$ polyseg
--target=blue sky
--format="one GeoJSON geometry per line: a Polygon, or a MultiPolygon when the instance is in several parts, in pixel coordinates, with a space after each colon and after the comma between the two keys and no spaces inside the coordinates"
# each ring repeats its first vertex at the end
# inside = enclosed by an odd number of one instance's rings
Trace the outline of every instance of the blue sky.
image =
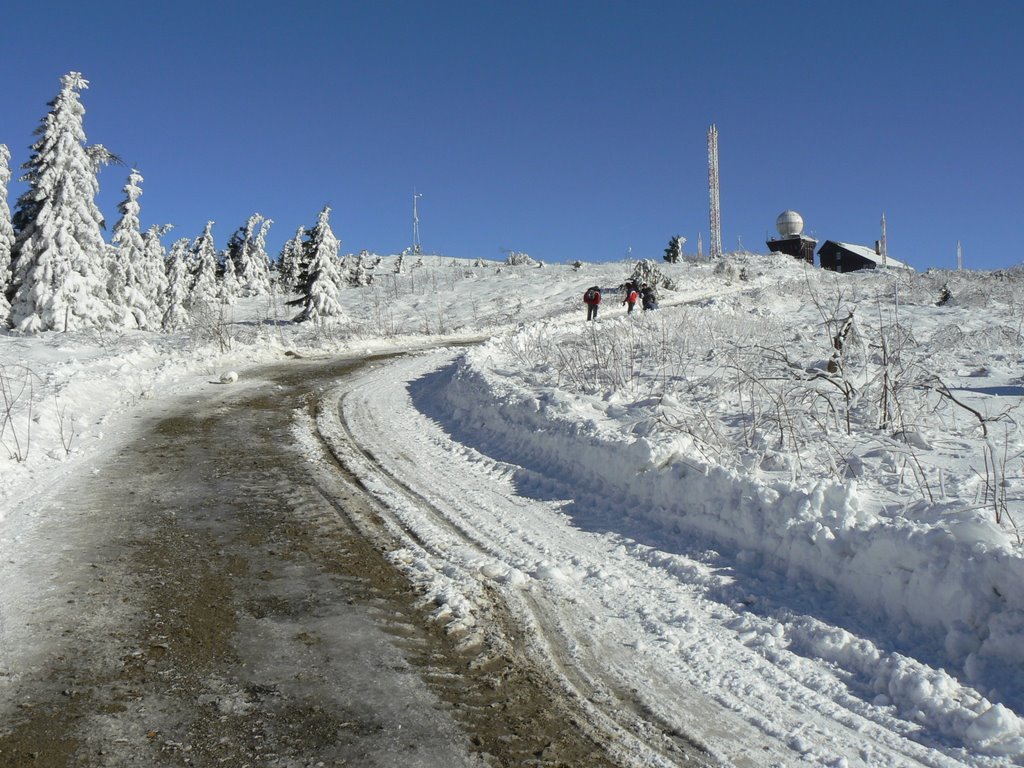
{"type": "MultiPolygon", "coordinates": [[[[1024,261],[1017,235],[1022,211],[1024,63],[1019,47],[1024,1],[703,2],[414,1],[89,3],[43,1],[5,13],[0,51],[5,83],[0,135],[19,167],[65,71],[80,70],[92,85],[83,94],[87,139],[105,145],[143,173],[142,224],[173,223],[166,240],[197,236],[210,219],[220,248],[253,211],[275,219],[268,245],[274,254],[299,225],[311,226],[326,203],[344,251],[396,252],[412,243],[412,190],[420,191],[420,236],[425,251],[498,260],[510,248],[550,262],[660,257],[671,236],[684,235],[694,253],[699,232],[709,248],[706,131],[713,122],[719,130],[723,246],[761,252],[781,210],[795,208],[817,238],[872,245],[885,212],[890,254],[919,268],[955,266],[956,240],[962,240],[965,266],[987,270],[1024,261]]],[[[100,205],[112,226],[128,169],[110,166],[101,173],[100,205]]],[[[14,181],[8,196],[12,206],[22,187],[14,181]]]]}

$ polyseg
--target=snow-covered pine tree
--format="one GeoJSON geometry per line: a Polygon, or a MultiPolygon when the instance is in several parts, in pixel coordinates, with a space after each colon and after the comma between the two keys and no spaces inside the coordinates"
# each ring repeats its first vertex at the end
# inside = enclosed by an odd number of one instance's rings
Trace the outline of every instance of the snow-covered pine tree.
{"type": "Polygon", "coordinates": [[[256,213],[249,218],[245,226],[238,229],[229,240],[228,252],[233,263],[241,296],[254,296],[268,294],[270,287],[269,264],[265,248],[265,238],[267,229],[272,221],[256,213]]]}
{"type": "Polygon", "coordinates": [[[143,236],[144,247],[143,251],[144,255],[143,264],[140,273],[146,295],[150,297],[159,313],[158,317],[162,316],[167,288],[167,275],[166,252],[161,240],[164,235],[172,229],[172,225],[152,225],[143,236]]]}
{"type": "Polygon", "coordinates": [[[109,326],[113,312],[107,296],[103,218],[95,203],[98,167],[113,157],[100,145],[87,148],[83,124],[84,111],[78,92],[88,87],[88,82],[79,72],[71,72],[61,78],[61,90],[35,134],[40,137],[32,146],[32,155],[24,165],[27,188],[18,201],[12,220],[15,236],[11,297],[11,325],[24,332],[77,329],[109,326]]]}
{"type": "Polygon", "coordinates": [[[191,262],[193,258],[191,251],[191,241],[187,238],[181,238],[172,245],[167,261],[167,274],[162,323],[162,328],[166,331],[175,331],[191,326],[192,320],[188,307],[189,297],[191,296],[194,277],[191,262]]]}
{"type": "Polygon", "coordinates": [[[263,218],[254,240],[252,252],[252,264],[254,268],[254,288],[259,292],[254,295],[263,295],[269,293],[272,287],[272,280],[270,260],[266,248],[266,238],[270,228],[274,222],[269,218],[263,218]]]}
{"type": "Polygon", "coordinates": [[[284,293],[293,293],[298,291],[302,277],[306,271],[304,240],[307,234],[305,227],[301,226],[297,229],[295,236],[284,244],[280,255],[278,268],[280,284],[284,293]]]}
{"type": "Polygon", "coordinates": [[[678,263],[682,257],[682,248],[686,238],[677,235],[670,239],[668,247],[665,249],[663,258],[666,262],[673,263],[678,263]]]}
{"type": "Polygon", "coordinates": [[[236,272],[234,260],[230,257],[230,253],[226,250],[223,255],[223,260],[222,274],[218,284],[218,296],[221,304],[234,304],[241,291],[239,280],[236,272]]]}
{"type": "Polygon", "coordinates": [[[343,281],[338,256],[340,242],[332,232],[329,222],[330,207],[326,205],[319,215],[317,224],[310,232],[304,246],[304,261],[308,264],[298,290],[299,296],[287,304],[291,306],[300,306],[303,310],[294,318],[295,322],[313,321],[319,323],[338,320],[344,317],[344,312],[339,302],[340,289],[343,281]]]}
{"type": "Polygon", "coordinates": [[[364,250],[346,260],[351,262],[346,279],[349,285],[355,287],[365,287],[371,284],[372,278],[366,263],[368,252],[364,250]]]}
{"type": "Polygon", "coordinates": [[[192,244],[190,265],[193,272],[193,279],[187,303],[188,309],[193,312],[214,307],[219,300],[217,282],[218,258],[212,234],[213,221],[208,221],[203,233],[192,244]]]}
{"type": "Polygon", "coordinates": [[[142,329],[150,329],[160,324],[161,316],[157,304],[157,298],[150,284],[151,276],[145,252],[146,245],[141,231],[139,198],[142,194],[141,185],[143,178],[137,169],[132,169],[123,190],[126,196],[117,208],[122,215],[114,227],[111,239],[112,261],[110,295],[124,313],[124,322],[127,326],[142,329]]]}
{"type": "Polygon", "coordinates": [[[8,319],[10,312],[10,306],[7,295],[11,279],[11,260],[15,239],[8,202],[8,187],[11,176],[9,148],[4,144],[0,144],[0,325],[8,319]]]}
{"type": "Polygon", "coordinates": [[[403,250],[396,260],[394,272],[397,274],[404,274],[404,260],[407,252],[403,250]]]}

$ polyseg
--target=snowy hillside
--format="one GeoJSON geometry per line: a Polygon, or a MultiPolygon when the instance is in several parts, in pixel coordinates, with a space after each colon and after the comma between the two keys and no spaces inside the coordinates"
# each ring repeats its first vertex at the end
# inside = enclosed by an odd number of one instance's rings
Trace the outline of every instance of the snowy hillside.
{"type": "MultiPolygon", "coordinates": [[[[17,563],[22,532],[33,525],[32,500],[37,490],[81,471],[132,434],[134,414],[173,392],[195,392],[245,381],[245,368],[290,355],[368,354],[479,340],[481,344],[415,355],[381,377],[349,390],[351,426],[358,438],[417,452],[428,473],[414,481],[483,494],[491,486],[547,505],[535,520],[493,501],[470,507],[438,501],[480,550],[448,545],[416,510],[393,505],[393,514],[420,542],[393,556],[444,607],[437,616],[472,633],[481,572],[497,583],[511,601],[537,583],[569,638],[593,637],[595,663],[622,685],[648,691],[646,704],[725,761],[743,765],[762,738],[771,764],[880,765],[1004,765],[1024,763],[1024,561],[1016,524],[1023,522],[1024,289],[1018,274],[893,272],[834,275],[781,256],[735,255],[720,263],[655,264],[664,278],[658,311],[626,313],[616,288],[630,276],[635,263],[532,267],[431,258],[399,275],[384,258],[368,286],[343,291],[344,322],[334,325],[292,324],[281,297],[243,299],[192,332],[111,334],[94,331],[0,336],[2,504],[0,508],[0,669],[15,665],[21,653],[17,616],[33,593],[17,563]],[[705,718],[684,719],[671,704],[675,680],[706,702],[705,718]],[[715,706],[734,718],[743,750],[717,745],[715,706]],[[593,283],[606,288],[597,322],[587,324],[580,296],[593,283]],[[453,455],[474,471],[448,468],[453,455]]],[[[394,474],[416,471],[395,457],[394,474]]]]}

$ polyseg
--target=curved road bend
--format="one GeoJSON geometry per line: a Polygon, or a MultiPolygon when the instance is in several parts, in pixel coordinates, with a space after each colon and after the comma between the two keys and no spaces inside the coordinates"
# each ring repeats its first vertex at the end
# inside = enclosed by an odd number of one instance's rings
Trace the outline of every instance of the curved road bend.
{"type": "MultiPolygon", "coordinates": [[[[247,373],[242,384],[215,388],[172,404],[144,424],[138,438],[88,476],[83,474],[48,498],[28,547],[50,547],[48,557],[24,565],[40,589],[30,616],[5,620],[42,641],[38,654],[17,669],[0,669],[0,766],[386,766],[612,766],[606,737],[585,728],[577,709],[530,659],[460,650],[432,624],[405,580],[384,560],[385,536],[356,529],[374,516],[362,493],[339,466],[339,490],[321,490],[303,455],[290,445],[294,410],[314,408],[318,391],[367,363],[334,359],[293,361],[247,373]]],[[[507,621],[502,647],[515,647],[515,623],[507,621]]]]}

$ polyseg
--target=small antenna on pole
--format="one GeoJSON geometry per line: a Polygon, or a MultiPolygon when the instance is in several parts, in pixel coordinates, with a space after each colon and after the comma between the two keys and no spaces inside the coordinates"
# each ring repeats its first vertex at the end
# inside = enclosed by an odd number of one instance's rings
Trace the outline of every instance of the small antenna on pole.
{"type": "Polygon", "coordinates": [[[963,263],[961,242],[958,239],[956,247],[957,270],[963,270],[963,263]]]}
{"type": "Polygon", "coordinates": [[[413,202],[413,254],[417,255],[421,254],[418,211],[417,202],[418,198],[422,197],[422,193],[417,193],[414,187],[413,202]]]}

